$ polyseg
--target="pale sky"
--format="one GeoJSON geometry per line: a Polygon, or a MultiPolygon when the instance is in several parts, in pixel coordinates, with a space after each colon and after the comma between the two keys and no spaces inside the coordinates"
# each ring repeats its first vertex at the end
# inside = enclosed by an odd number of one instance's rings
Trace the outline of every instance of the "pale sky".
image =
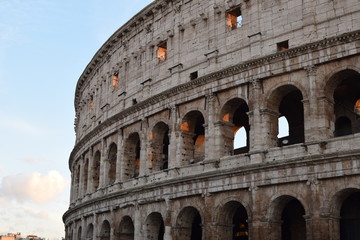
{"type": "Polygon", "coordinates": [[[68,167],[68,159],[74,144],[75,135],[73,126],[74,120],[74,92],[76,83],[82,72],[93,56],[105,41],[121,26],[141,9],[153,1],[151,0],[86,0],[0,0],[0,146],[1,151],[0,164],[0,234],[19,231],[24,236],[32,234],[51,239],[61,239],[64,235],[64,226],[62,222],[62,216],[69,206],[70,173],[68,167]]]}

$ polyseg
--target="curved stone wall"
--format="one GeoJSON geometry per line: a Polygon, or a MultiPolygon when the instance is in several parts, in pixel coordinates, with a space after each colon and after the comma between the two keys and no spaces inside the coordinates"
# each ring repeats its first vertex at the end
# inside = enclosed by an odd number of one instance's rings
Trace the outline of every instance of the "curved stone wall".
{"type": "Polygon", "coordinates": [[[72,181],[70,208],[64,215],[67,239],[171,239],[175,240],[220,239],[348,239],[344,232],[354,232],[360,221],[360,213],[357,209],[360,198],[360,133],[360,7],[355,0],[323,2],[293,0],[289,1],[235,0],[157,0],[146,7],[111,36],[95,55],[82,74],[76,86],[75,103],[76,117],[75,121],[76,143],[69,159],[72,181]],[[284,121],[288,131],[284,136],[277,135],[283,128],[284,121]]]}

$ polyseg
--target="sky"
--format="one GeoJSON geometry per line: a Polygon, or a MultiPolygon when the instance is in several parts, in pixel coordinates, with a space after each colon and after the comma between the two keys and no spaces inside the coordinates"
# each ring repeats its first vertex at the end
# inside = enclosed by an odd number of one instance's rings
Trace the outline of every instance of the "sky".
{"type": "Polygon", "coordinates": [[[74,124],[74,94],[77,81],[81,74],[96,52],[113,33],[140,10],[153,1],[151,0],[46,0],[0,0],[0,167],[0,234],[20,232],[23,236],[34,234],[47,239],[60,239],[65,236],[62,215],[69,207],[70,183],[70,172],[68,166],[68,160],[75,141],[74,124]]]}

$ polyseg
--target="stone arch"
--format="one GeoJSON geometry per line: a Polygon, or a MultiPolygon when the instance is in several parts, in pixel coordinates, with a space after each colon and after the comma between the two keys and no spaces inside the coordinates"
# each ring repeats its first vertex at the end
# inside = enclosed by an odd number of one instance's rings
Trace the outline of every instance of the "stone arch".
{"type": "Polygon", "coordinates": [[[200,161],[204,159],[205,155],[205,126],[204,128],[205,120],[203,115],[200,111],[194,110],[187,113],[183,118],[180,126],[182,142],[181,141],[182,147],[181,149],[183,158],[182,159],[182,166],[188,163],[192,164],[200,161]]]}
{"type": "Polygon", "coordinates": [[[325,93],[328,99],[330,100],[328,104],[330,105],[329,111],[332,112],[330,120],[333,123],[329,125],[333,127],[333,133],[334,137],[342,136],[360,132],[360,124],[359,120],[360,112],[360,73],[352,69],[344,69],[333,74],[329,79],[325,88],[325,93]]]}
{"type": "Polygon", "coordinates": [[[231,240],[237,237],[245,240],[248,239],[249,230],[248,221],[248,214],[246,208],[238,201],[233,200],[229,201],[220,207],[217,219],[218,226],[217,233],[218,236],[222,236],[222,239],[227,240],[231,240]]]}
{"type": "Polygon", "coordinates": [[[116,172],[117,158],[117,154],[118,150],[117,146],[114,142],[110,144],[108,154],[108,159],[109,163],[108,170],[108,183],[109,185],[113,184],[116,180],[116,172]]]}
{"type": "Polygon", "coordinates": [[[77,234],[77,240],[82,240],[82,229],[81,225],[78,229],[77,234]]]}
{"type": "Polygon", "coordinates": [[[149,157],[150,163],[149,163],[151,171],[156,171],[163,170],[168,168],[169,145],[169,126],[165,123],[161,121],[160,121],[153,127],[151,132],[150,135],[150,140],[151,144],[150,148],[149,157]]]}
{"type": "Polygon", "coordinates": [[[100,162],[101,158],[101,154],[100,151],[96,151],[93,158],[92,173],[93,191],[96,191],[98,189],[100,180],[100,166],[101,166],[100,162]]]}
{"type": "Polygon", "coordinates": [[[79,163],[78,165],[76,165],[74,172],[74,198],[75,200],[79,198],[80,196],[80,177],[81,167],[79,163]]]}
{"type": "Polygon", "coordinates": [[[243,99],[237,98],[233,98],[225,103],[222,108],[220,112],[220,127],[221,135],[223,146],[219,147],[224,150],[223,155],[229,155],[245,153],[249,151],[249,137],[250,129],[249,118],[247,114],[249,108],[247,104],[243,99]],[[246,146],[239,148],[234,148],[234,141],[235,135],[244,127],[246,134],[245,138],[246,146]]]}
{"type": "Polygon", "coordinates": [[[194,207],[190,206],[183,208],[180,212],[177,217],[176,224],[175,239],[178,240],[201,240],[203,235],[202,228],[202,218],[199,211],[194,207]]]}
{"type": "Polygon", "coordinates": [[[121,221],[116,232],[117,239],[122,240],[134,240],[134,225],[132,220],[130,216],[124,216],[121,221]]]}
{"type": "Polygon", "coordinates": [[[101,240],[110,240],[111,228],[109,221],[105,220],[104,220],[101,226],[99,238],[101,240]]]}
{"type": "Polygon", "coordinates": [[[69,233],[69,240],[73,240],[74,238],[74,231],[72,228],[71,231],[69,233]]]}
{"type": "Polygon", "coordinates": [[[269,223],[269,233],[270,239],[275,240],[284,240],[288,239],[295,240],[300,240],[306,239],[306,223],[304,217],[306,213],[305,209],[302,203],[296,198],[292,196],[288,195],[283,195],[278,197],[272,201],[269,207],[267,216],[269,223]]]}
{"type": "Polygon", "coordinates": [[[333,221],[333,234],[335,237],[335,239],[346,240],[360,239],[360,189],[356,188],[346,188],[339,191],[333,196],[330,206],[330,213],[332,217],[333,221]]]}
{"type": "Polygon", "coordinates": [[[88,184],[89,168],[89,160],[90,159],[86,158],[85,161],[83,173],[83,185],[84,193],[85,195],[88,189],[88,184]]]}
{"type": "Polygon", "coordinates": [[[269,128],[270,135],[272,140],[271,141],[273,146],[279,146],[290,145],[304,142],[305,138],[304,133],[304,119],[303,92],[297,86],[290,84],[278,86],[274,91],[272,91],[267,99],[267,111],[270,123],[269,128]],[[277,138],[278,132],[278,119],[284,115],[289,125],[289,136],[284,137],[279,139],[277,138]]]}
{"type": "Polygon", "coordinates": [[[141,142],[139,134],[136,132],[132,132],[129,136],[125,141],[124,150],[124,164],[123,168],[124,170],[124,178],[127,179],[133,178],[139,176],[140,170],[140,162],[141,142]]]}
{"type": "Polygon", "coordinates": [[[149,215],[148,216],[145,222],[144,229],[144,231],[145,239],[152,240],[164,240],[165,227],[162,215],[158,212],[154,212],[149,215]]]}
{"type": "Polygon", "coordinates": [[[86,240],[93,240],[94,238],[94,227],[92,223],[90,223],[87,228],[86,233],[86,240]]]}

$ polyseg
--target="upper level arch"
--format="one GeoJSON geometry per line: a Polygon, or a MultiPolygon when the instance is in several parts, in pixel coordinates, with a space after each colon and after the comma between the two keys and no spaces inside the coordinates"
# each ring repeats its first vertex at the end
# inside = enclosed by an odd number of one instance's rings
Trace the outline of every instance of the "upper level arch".
{"type": "Polygon", "coordinates": [[[268,127],[273,144],[279,146],[301,143],[305,141],[304,120],[303,92],[296,86],[291,84],[285,84],[287,85],[282,85],[271,91],[269,95],[266,99],[266,105],[267,109],[272,113],[268,115],[270,122],[268,127]],[[278,119],[283,116],[286,118],[289,126],[289,136],[284,137],[280,139],[277,138],[278,133],[279,129],[278,119]]]}
{"type": "Polygon", "coordinates": [[[179,213],[176,219],[176,226],[177,230],[175,235],[177,238],[175,239],[182,240],[202,240],[203,233],[202,224],[203,221],[202,216],[199,211],[199,210],[194,207],[190,206],[183,208],[179,213]]]}
{"type": "Polygon", "coordinates": [[[187,112],[182,119],[180,127],[182,144],[180,146],[180,151],[182,151],[182,155],[181,164],[186,166],[187,162],[191,164],[200,161],[204,159],[205,155],[205,120],[203,115],[200,111],[194,110],[193,111],[187,112]]]}
{"type": "Polygon", "coordinates": [[[168,125],[162,121],[160,121],[155,124],[150,133],[149,140],[150,140],[149,159],[149,167],[151,171],[157,171],[161,170],[168,169],[169,153],[169,146],[170,142],[169,133],[170,130],[168,125]]]}
{"type": "Polygon", "coordinates": [[[114,183],[116,179],[117,159],[118,152],[118,148],[116,143],[112,142],[109,147],[108,152],[108,172],[107,176],[108,180],[108,185],[110,185],[114,183]]]}
{"type": "Polygon", "coordinates": [[[332,75],[329,79],[325,88],[325,93],[329,100],[329,109],[332,113],[330,117],[330,121],[332,122],[331,126],[333,126],[333,136],[335,137],[347,135],[355,133],[360,132],[360,123],[359,119],[360,113],[360,73],[355,70],[347,68],[337,72],[332,75]]]}
{"type": "Polygon", "coordinates": [[[121,219],[121,220],[115,231],[115,235],[120,239],[129,240],[134,240],[135,230],[133,221],[131,217],[127,215],[121,219]]]}
{"type": "Polygon", "coordinates": [[[123,173],[123,178],[124,180],[132,178],[139,176],[140,171],[141,143],[141,139],[139,133],[135,132],[132,132],[124,141],[124,160],[122,165],[123,173]]]}
{"type": "Polygon", "coordinates": [[[230,155],[244,153],[248,152],[250,147],[249,140],[250,129],[249,118],[247,114],[249,112],[249,108],[247,104],[244,99],[238,98],[233,98],[225,103],[221,109],[220,114],[220,119],[221,123],[219,129],[221,133],[220,137],[222,138],[223,146],[219,147],[223,149],[223,155],[230,155]],[[241,136],[243,141],[245,145],[239,148],[234,140],[237,135],[243,128],[245,131],[245,135],[241,136]]]}

